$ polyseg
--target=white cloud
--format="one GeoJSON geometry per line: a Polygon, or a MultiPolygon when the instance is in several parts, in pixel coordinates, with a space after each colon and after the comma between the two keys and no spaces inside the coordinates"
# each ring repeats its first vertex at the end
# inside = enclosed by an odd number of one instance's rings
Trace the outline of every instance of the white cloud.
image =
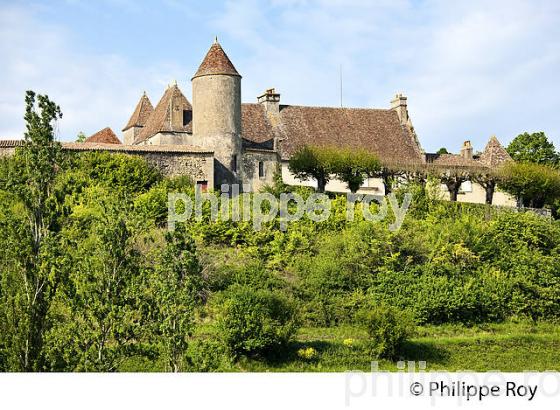
{"type": "Polygon", "coordinates": [[[429,151],[445,145],[456,151],[463,139],[471,139],[480,150],[491,134],[497,134],[505,144],[519,132],[544,130],[560,149],[560,130],[555,111],[560,102],[560,79],[557,75],[560,60],[560,7],[557,2],[500,1],[496,2],[471,1],[462,3],[443,1],[412,2],[310,1],[272,2],[272,12],[254,0],[227,2],[224,12],[214,23],[250,51],[235,62],[244,76],[244,95],[251,98],[268,86],[276,85],[283,94],[283,102],[295,104],[339,105],[339,64],[343,65],[345,105],[386,107],[395,91],[403,91],[408,95],[410,110],[422,143],[429,151]]]}
{"type": "MultiPolygon", "coordinates": [[[[291,104],[335,106],[339,104],[339,68],[342,64],[344,76],[344,102],[346,106],[387,107],[395,91],[408,94],[411,114],[423,146],[429,150],[444,146],[456,151],[463,139],[471,139],[480,150],[490,134],[497,134],[504,144],[520,132],[544,130],[560,149],[560,127],[556,110],[560,103],[560,25],[560,3],[556,1],[487,1],[452,2],[440,0],[415,1],[315,0],[268,1],[238,0],[210,7],[212,13],[196,17],[199,25],[182,32],[185,41],[177,40],[179,49],[191,50],[189,30],[205,30],[209,24],[213,32],[222,33],[222,43],[243,77],[243,101],[252,101],[266,88],[274,86],[282,93],[282,102],[291,104]]],[[[194,68],[178,66],[176,53],[166,61],[149,60],[149,65],[135,66],[125,56],[113,54],[94,54],[81,50],[70,32],[34,17],[33,10],[3,6],[0,10],[0,52],[4,59],[0,67],[0,138],[17,136],[23,133],[23,98],[26,88],[48,93],[62,108],[65,115],[60,126],[62,139],[72,139],[79,130],[92,133],[108,125],[118,132],[123,125],[144,88],[155,104],[171,78],[182,78],[194,68]]],[[[176,0],[166,0],[167,13],[203,13],[189,8],[176,0]]],[[[134,10],[136,3],[128,0],[110,0],[134,10]]],[[[190,96],[190,82],[181,84],[186,95],[190,96]]],[[[190,63],[203,56],[190,56],[190,63]]],[[[157,27],[152,27],[153,36],[157,36],[157,27]]]]}
{"type": "Polygon", "coordinates": [[[79,131],[91,134],[106,126],[111,126],[118,135],[130,115],[143,90],[148,91],[154,105],[163,93],[165,86],[174,78],[183,78],[184,69],[172,63],[161,63],[148,67],[136,67],[121,56],[112,54],[93,55],[80,52],[76,44],[72,44],[72,34],[57,26],[49,25],[38,20],[31,12],[16,7],[1,7],[0,12],[0,55],[4,56],[0,67],[0,138],[21,138],[23,133],[24,92],[29,89],[46,94],[62,107],[63,117],[59,124],[59,136],[61,140],[73,140],[79,131]]]}

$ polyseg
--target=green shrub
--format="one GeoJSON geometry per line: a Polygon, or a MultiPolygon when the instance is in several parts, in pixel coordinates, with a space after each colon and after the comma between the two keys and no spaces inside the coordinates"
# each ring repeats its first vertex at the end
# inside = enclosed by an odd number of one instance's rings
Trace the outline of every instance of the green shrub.
{"type": "Polygon", "coordinates": [[[144,192],[156,183],[162,180],[162,176],[158,169],[148,163],[143,157],[104,152],[81,152],[70,159],[70,166],[74,169],[83,170],[94,182],[111,187],[113,189],[121,189],[131,193],[144,192]]]}
{"type": "Polygon", "coordinates": [[[228,292],[228,296],[222,306],[218,321],[219,335],[234,356],[259,354],[266,355],[279,348],[286,345],[293,337],[298,327],[294,306],[284,295],[266,290],[258,290],[245,286],[235,286],[228,292]]]}
{"type": "Polygon", "coordinates": [[[202,339],[198,340],[194,340],[189,344],[187,352],[189,363],[189,371],[202,372],[227,371],[231,366],[231,359],[227,349],[220,341],[208,339],[202,339]]]}
{"type": "Polygon", "coordinates": [[[407,312],[382,304],[380,305],[366,308],[359,313],[359,319],[367,331],[370,338],[368,342],[370,351],[375,357],[393,359],[397,357],[404,342],[413,334],[414,326],[413,322],[407,312]]]}

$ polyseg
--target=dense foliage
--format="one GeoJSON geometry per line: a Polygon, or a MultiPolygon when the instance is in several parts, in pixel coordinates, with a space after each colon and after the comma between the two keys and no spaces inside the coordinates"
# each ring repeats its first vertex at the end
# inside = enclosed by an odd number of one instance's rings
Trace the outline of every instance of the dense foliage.
{"type": "Polygon", "coordinates": [[[536,163],[526,162],[508,162],[500,169],[498,173],[499,184],[501,188],[517,197],[526,206],[537,208],[541,208],[546,205],[554,206],[556,200],[560,198],[560,171],[548,165],[540,165],[536,163]]]}
{"type": "Polygon", "coordinates": [[[360,188],[366,178],[373,177],[381,168],[380,163],[377,157],[366,150],[341,148],[326,147],[304,146],[295,152],[290,159],[289,164],[290,171],[298,178],[305,181],[312,178],[317,181],[318,188],[318,192],[324,192],[326,185],[332,176],[336,176],[341,181],[346,183],[349,190],[354,193],[360,188]]]}
{"type": "Polygon", "coordinates": [[[507,150],[510,155],[515,161],[522,162],[529,162],[543,165],[556,166],[560,163],[560,156],[553,144],[547,137],[544,132],[528,133],[526,132],[519,135],[508,145],[507,150]]]}
{"type": "Polygon", "coordinates": [[[297,324],[295,312],[293,305],[283,294],[246,286],[235,286],[229,291],[226,299],[221,306],[218,327],[221,337],[226,345],[234,355],[245,354],[251,355],[261,353],[268,354],[286,345],[294,335],[297,328],[297,324]]]}
{"type": "Polygon", "coordinates": [[[376,357],[385,357],[391,359],[397,358],[405,342],[413,333],[414,326],[412,322],[405,311],[399,310],[393,307],[380,304],[381,305],[368,306],[363,309],[359,316],[370,338],[369,344],[372,354],[376,357]]]}
{"type": "MultiPolygon", "coordinates": [[[[508,320],[553,321],[560,320],[560,222],[512,210],[440,201],[427,184],[400,186],[395,194],[413,193],[412,204],[399,231],[390,231],[391,218],[369,223],[356,211],[353,222],[346,219],[346,197],[333,195],[330,219],[315,223],[306,216],[280,231],[278,219],[263,223],[261,231],[255,231],[249,221],[209,220],[209,207],[205,207],[203,220],[177,224],[175,232],[166,231],[167,192],[178,191],[195,195],[188,178],[164,178],[141,158],[105,153],[62,153],[52,137],[52,123],[59,114],[56,107],[42,97],[37,108],[29,95],[29,144],[14,155],[0,160],[0,369],[4,371],[190,371],[230,370],[247,358],[268,363],[292,356],[312,362],[321,346],[302,346],[293,341],[299,327],[332,329],[347,325],[360,328],[369,336],[368,351],[376,356],[398,358],[414,325],[499,323],[508,320]]],[[[291,187],[306,198],[312,190],[291,187]]],[[[269,192],[278,193],[282,188],[272,186],[269,192]]],[[[344,348],[350,349],[354,342],[349,339],[344,348]]]]}

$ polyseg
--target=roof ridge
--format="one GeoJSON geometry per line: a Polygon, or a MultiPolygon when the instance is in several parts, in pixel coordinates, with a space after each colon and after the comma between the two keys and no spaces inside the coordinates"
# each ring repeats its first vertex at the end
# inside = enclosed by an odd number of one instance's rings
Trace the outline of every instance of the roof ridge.
{"type": "MultiPolygon", "coordinates": [[[[360,107],[340,107],[330,106],[310,105],[288,104],[280,104],[280,107],[308,108],[317,109],[323,109],[346,110],[355,110],[374,111],[378,111],[385,112],[394,111],[390,108],[360,107]]],[[[255,102],[246,102],[241,105],[248,105],[261,106],[262,104],[258,102],[254,103],[255,102]]]]}

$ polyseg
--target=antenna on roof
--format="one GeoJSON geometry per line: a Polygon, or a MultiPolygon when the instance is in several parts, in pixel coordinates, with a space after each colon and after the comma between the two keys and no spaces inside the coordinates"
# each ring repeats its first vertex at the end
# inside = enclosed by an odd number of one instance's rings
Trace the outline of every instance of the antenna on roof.
{"type": "Polygon", "coordinates": [[[341,63],[339,68],[340,76],[340,106],[342,109],[343,105],[343,82],[342,69],[342,65],[341,63]]]}
{"type": "Polygon", "coordinates": [[[214,43],[214,44],[218,44],[218,36],[215,36],[214,43]]]}

